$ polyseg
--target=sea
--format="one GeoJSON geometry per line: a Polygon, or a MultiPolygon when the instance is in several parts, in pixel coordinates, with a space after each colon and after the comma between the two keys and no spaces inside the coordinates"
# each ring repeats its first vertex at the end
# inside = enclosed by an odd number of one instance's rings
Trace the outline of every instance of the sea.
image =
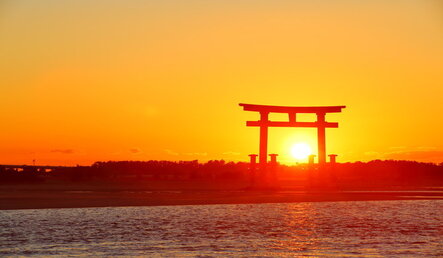
{"type": "Polygon", "coordinates": [[[399,201],[361,201],[252,204],[194,205],[135,207],[76,208],[9,210],[0,211],[0,256],[55,256],[59,257],[76,256],[89,256],[199,257],[443,257],[443,200],[403,200],[399,201]]]}

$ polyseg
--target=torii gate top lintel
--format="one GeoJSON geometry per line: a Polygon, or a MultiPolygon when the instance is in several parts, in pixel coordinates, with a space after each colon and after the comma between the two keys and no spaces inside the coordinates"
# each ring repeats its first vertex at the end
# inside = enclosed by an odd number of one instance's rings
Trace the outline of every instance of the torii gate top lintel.
{"type": "Polygon", "coordinates": [[[337,113],[341,112],[342,109],[346,107],[347,106],[321,106],[303,107],[297,106],[299,107],[291,106],[277,106],[265,105],[247,104],[241,103],[238,105],[243,107],[245,111],[269,112],[276,113],[337,113]]]}
{"type": "Polygon", "coordinates": [[[267,149],[268,127],[312,127],[317,128],[318,138],[318,149],[319,163],[326,163],[326,151],[325,132],[325,128],[337,128],[339,123],[331,122],[326,122],[325,117],[327,113],[338,113],[347,106],[321,106],[305,107],[283,106],[257,105],[240,103],[239,105],[243,107],[244,111],[254,111],[260,113],[260,121],[247,121],[247,126],[255,126],[260,127],[260,146],[259,159],[261,164],[263,165],[267,163],[267,149]],[[314,113],[317,117],[317,121],[313,122],[300,122],[296,120],[296,113],[314,113]],[[269,121],[269,113],[288,113],[288,121],[269,121]]]}

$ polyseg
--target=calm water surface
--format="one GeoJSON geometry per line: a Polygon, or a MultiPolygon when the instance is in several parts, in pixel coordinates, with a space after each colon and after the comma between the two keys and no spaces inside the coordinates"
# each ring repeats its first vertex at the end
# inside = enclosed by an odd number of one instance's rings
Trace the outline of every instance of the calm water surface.
{"type": "Polygon", "coordinates": [[[62,209],[19,210],[0,211],[0,256],[34,255],[41,256],[53,255],[62,256],[82,255],[89,256],[341,256],[375,256],[408,256],[412,257],[425,256],[443,257],[443,200],[415,200],[413,201],[373,201],[273,204],[207,205],[145,207],[88,208],[62,209]]]}

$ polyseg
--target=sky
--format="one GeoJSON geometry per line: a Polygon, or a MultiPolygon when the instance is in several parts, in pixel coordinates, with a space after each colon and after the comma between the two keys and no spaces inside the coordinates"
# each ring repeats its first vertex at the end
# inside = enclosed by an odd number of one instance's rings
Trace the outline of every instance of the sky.
{"type": "MultiPolygon", "coordinates": [[[[333,0],[292,1],[288,0],[210,0],[115,1],[57,0],[0,0],[0,164],[29,164],[48,165],[89,165],[96,161],[119,160],[209,160],[248,161],[248,154],[258,153],[259,128],[245,126],[246,120],[258,120],[258,114],[243,111],[239,103],[297,106],[346,105],[342,113],[326,115],[327,122],[339,122],[339,128],[326,129],[327,154],[338,154],[338,162],[380,159],[403,159],[430,162],[443,162],[443,3],[437,0],[375,0],[367,1],[333,0]]],[[[294,144],[307,143],[316,151],[316,130],[312,128],[269,128],[269,153],[278,153],[280,162],[291,164],[299,161],[290,156],[290,149],[294,144]]],[[[277,114],[270,119],[286,119],[277,114]]],[[[314,119],[307,114],[299,119],[314,119]]]]}

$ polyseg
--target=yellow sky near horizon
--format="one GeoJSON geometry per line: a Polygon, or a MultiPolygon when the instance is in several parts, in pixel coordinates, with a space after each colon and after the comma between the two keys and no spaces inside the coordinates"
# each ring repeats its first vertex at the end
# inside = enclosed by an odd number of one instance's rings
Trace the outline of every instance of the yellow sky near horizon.
{"type": "MultiPolygon", "coordinates": [[[[38,164],[75,165],[107,160],[207,160],[211,159],[248,160],[247,154],[258,152],[258,129],[245,127],[245,121],[258,119],[256,114],[242,111],[238,103],[303,106],[324,105],[347,105],[343,113],[326,116],[328,121],[339,122],[340,128],[326,130],[327,152],[339,154],[338,161],[385,159],[407,159],[443,163],[442,115],[443,111],[443,5],[437,0],[375,1],[326,0],[306,1],[255,1],[249,0],[227,1],[172,1],[94,1],[18,0],[0,2],[0,102],[0,163],[31,164],[34,158],[38,164]]],[[[316,147],[315,129],[285,128],[270,128],[269,153],[280,153],[280,160],[287,163],[296,162],[290,156],[290,147],[302,141],[316,147]]]]}

